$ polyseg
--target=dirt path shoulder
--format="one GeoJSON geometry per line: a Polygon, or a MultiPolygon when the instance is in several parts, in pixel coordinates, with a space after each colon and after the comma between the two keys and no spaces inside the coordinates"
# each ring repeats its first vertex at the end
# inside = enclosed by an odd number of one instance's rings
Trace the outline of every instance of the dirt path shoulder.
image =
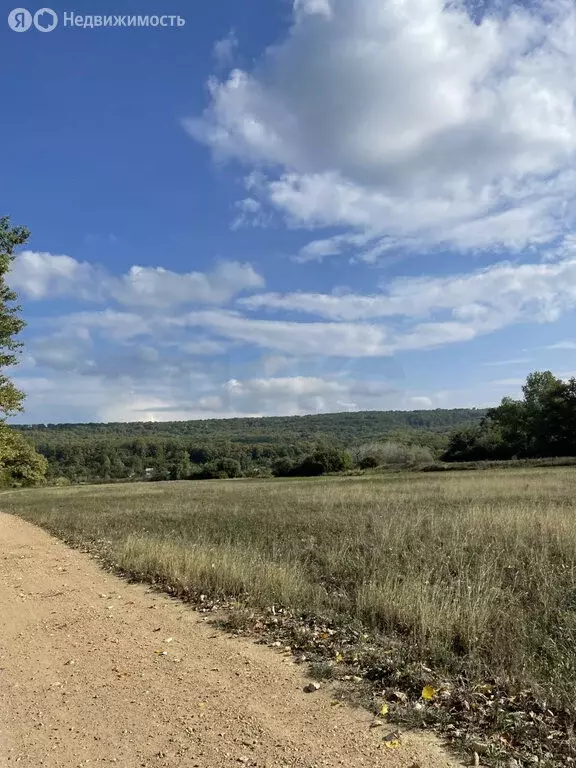
{"type": "Polygon", "coordinates": [[[382,745],[382,728],[371,729],[369,713],[333,705],[328,691],[304,694],[305,680],[300,667],[270,649],[218,633],[200,616],[181,603],[105,573],[88,556],[70,549],[38,528],[0,512],[0,767],[5,768],[64,768],[116,764],[124,768],[259,766],[333,767],[444,768],[457,765],[435,741],[419,734],[403,736],[400,746],[391,750],[382,745]]]}

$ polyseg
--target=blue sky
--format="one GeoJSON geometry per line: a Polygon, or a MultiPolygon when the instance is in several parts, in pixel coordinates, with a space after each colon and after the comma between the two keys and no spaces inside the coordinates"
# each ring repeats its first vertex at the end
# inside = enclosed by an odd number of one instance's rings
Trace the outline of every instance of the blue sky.
{"type": "Polygon", "coordinates": [[[21,296],[26,321],[25,349],[15,377],[28,396],[23,422],[154,420],[368,409],[485,406],[517,392],[528,371],[547,368],[565,377],[576,372],[576,250],[574,201],[576,118],[576,12],[571,2],[466,6],[437,0],[222,0],[200,6],[181,1],[118,3],[52,4],[60,23],[48,34],[32,28],[22,34],[0,26],[3,99],[1,212],[30,227],[32,238],[16,261],[10,280],[21,296]],[[72,11],[82,15],[174,14],[187,22],[176,28],[77,28],[63,25],[63,15],[72,11]]]}

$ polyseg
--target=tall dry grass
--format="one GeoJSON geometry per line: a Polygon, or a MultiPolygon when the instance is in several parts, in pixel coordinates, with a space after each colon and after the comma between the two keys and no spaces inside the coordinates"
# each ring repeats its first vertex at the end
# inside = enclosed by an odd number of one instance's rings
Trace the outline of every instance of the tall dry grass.
{"type": "Polygon", "coordinates": [[[226,481],[86,487],[21,491],[3,497],[2,508],[37,523],[76,544],[85,544],[102,549],[125,570],[181,588],[237,598],[255,606],[283,605],[308,614],[350,616],[371,630],[402,640],[412,657],[454,673],[463,672],[473,677],[499,676],[546,688],[557,699],[572,697],[576,678],[576,471],[573,467],[432,475],[410,474],[304,480],[226,481]]]}

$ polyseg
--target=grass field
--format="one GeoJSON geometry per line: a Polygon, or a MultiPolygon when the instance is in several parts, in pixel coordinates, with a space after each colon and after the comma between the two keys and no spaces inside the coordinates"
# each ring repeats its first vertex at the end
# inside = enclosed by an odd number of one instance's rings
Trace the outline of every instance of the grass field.
{"type": "Polygon", "coordinates": [[[235,599],[259,610],[275,606],[362,625],[368,632],[400,641],[407,659],[424,663],[445,675],[476,681],[497,678],[545,692],[548,701],[573,710],[576,669],[576,470],[571,467],[429,475],[413,473],[301,480],[183,482],[19,491],[3,497],[2,508],[39,524],[75,544],[98,549],[123,570],[185,591],[235,599]]]}
{"type": "Polygon", "coordinates": [[[540,683],[572,698],[576,675],[576,470],[562,468],[440,476],[403,475],[278,481],[240,481],[123,485],[23,491],[4,498],[2,506],[72,541],[105,547],[113,560],[126,570],[145,574],[158,581],[219,596],[239,597],[258,607],[281,605],[319,615],[346,614],[361,620],[368,628],[401,636],[424,660],[453,669],[465,667],[473,673],[520,677],[529,684],[540,683]]]}

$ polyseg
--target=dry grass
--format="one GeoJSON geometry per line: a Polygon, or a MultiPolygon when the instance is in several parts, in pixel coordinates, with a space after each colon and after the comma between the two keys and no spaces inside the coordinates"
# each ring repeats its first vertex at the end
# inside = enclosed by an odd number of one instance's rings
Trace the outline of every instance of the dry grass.
{"type": "Polygon", "coordinates": [[[343,615],[362,622],[367,629],[401,639],[412,659],[421,660],[451,674],[463,673],[473,679],[497,676],[546,690],[555,700],[571,701],[576,680],[576,471],[573,467],[430,475],[406,474],[306,480],[226,481],[86,487],[21,491],[4,496],[2,508],[43,526],[73,543],[98,547],[125,570],[182,589],[236,598],[258,608],[278,604],[321,616],[343,615]]]}

